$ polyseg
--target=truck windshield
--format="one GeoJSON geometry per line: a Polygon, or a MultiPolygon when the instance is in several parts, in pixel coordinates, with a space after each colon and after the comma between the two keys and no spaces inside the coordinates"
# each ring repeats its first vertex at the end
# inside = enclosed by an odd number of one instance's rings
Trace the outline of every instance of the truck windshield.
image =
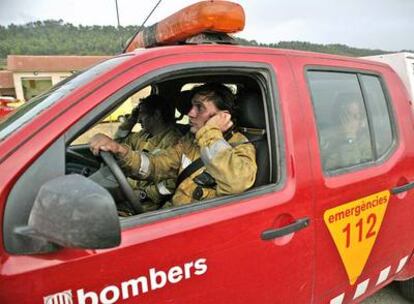
{"type": "Polygon", "coordinates": [[[46,92],[40,95],[35,97],[4,118],[4,120],[0,120],[0,141],[2,140],[35,117],[40,113],[67,95],[72,91],[85,84],[94,78],[130,58],[130,54],[112,58],[107,60],[79,73],[75,74],[59,83],[46,92]]]}

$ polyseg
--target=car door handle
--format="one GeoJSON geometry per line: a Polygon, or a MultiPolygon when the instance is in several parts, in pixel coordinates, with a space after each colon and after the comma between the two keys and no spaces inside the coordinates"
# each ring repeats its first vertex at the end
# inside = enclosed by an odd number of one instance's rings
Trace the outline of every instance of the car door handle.
{"type": "Polygon", "coordinates": [[[306,217],[297,220],[293,223],[280,228],[270,229],[263,231],[261,235],[261,239],[264,240],[269,240],[283,236],[289,234],[307,227],[309,224],[309,219],[310,218],[306,217]]]}
{"type": "Polygon", "coordinates": [[[391,191],[392,194],[398,194],[409,190],[414,188],[414,182],[410,182],[404,185],[392,188],[391,191]]]}

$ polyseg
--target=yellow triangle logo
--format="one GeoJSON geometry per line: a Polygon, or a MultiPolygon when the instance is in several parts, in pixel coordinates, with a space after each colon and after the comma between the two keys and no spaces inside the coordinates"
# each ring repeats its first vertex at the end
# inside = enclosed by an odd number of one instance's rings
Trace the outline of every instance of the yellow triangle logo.
{"type": "Polygon", "coordinates": [[[381,227],[385,212],[389,203],[390,192],[387,190],[347,203],[325,211],[324,216],[324,221],[332,237],[343,263],[351,285],[355,283],[362,272],[368,259],[381,227]]]}

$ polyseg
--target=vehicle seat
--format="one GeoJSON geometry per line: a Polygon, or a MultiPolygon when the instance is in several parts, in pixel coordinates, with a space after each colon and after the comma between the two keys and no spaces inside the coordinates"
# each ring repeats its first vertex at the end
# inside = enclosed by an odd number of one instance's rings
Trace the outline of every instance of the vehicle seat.
{"type": "Polygon", "coordinates": [[[256,149],[256,160],[258,169],[254,186],[255,187],[261,186],[269,183],[270,181],[269,151],[266,134],[266,120],[263,101],[259,94],[253,91],[246,91],[241,93],[237,98],[238,115],[237,116],[237,124],[239,131],[245,135],[252,143],[256,149]]]}
{"type": "MultiPolygon", "coordinates": [[[[190,111],[192,106],[191,102],[192,94],[191,90],[187,90],[179,92],[176,96],[175,96],[173,100],[175,107],[180,114],[180,116],[176,118],[176,121],[180,121],[190,111]]],[[[184,124],[176,122],[176,126],[184,136],[188,132],[190,128],[189,124],[184,124]]]]}

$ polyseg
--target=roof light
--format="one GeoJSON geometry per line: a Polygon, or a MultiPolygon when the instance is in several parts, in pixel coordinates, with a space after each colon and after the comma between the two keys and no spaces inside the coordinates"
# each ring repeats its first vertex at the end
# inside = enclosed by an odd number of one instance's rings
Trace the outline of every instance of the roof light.
{"type": "Polygon", "coordinates": [[[240,31],[244,28],[245,15],[242,7],[238,4],[226,1],[214,1],[212,0],[199,2],[183,9],[138,33],[129,43],[125,49],[125,53],[141,47],[150,47],[158,45],[162,45],[175,44],[195,35],[206,32],[234,33],[240,31]]]}

